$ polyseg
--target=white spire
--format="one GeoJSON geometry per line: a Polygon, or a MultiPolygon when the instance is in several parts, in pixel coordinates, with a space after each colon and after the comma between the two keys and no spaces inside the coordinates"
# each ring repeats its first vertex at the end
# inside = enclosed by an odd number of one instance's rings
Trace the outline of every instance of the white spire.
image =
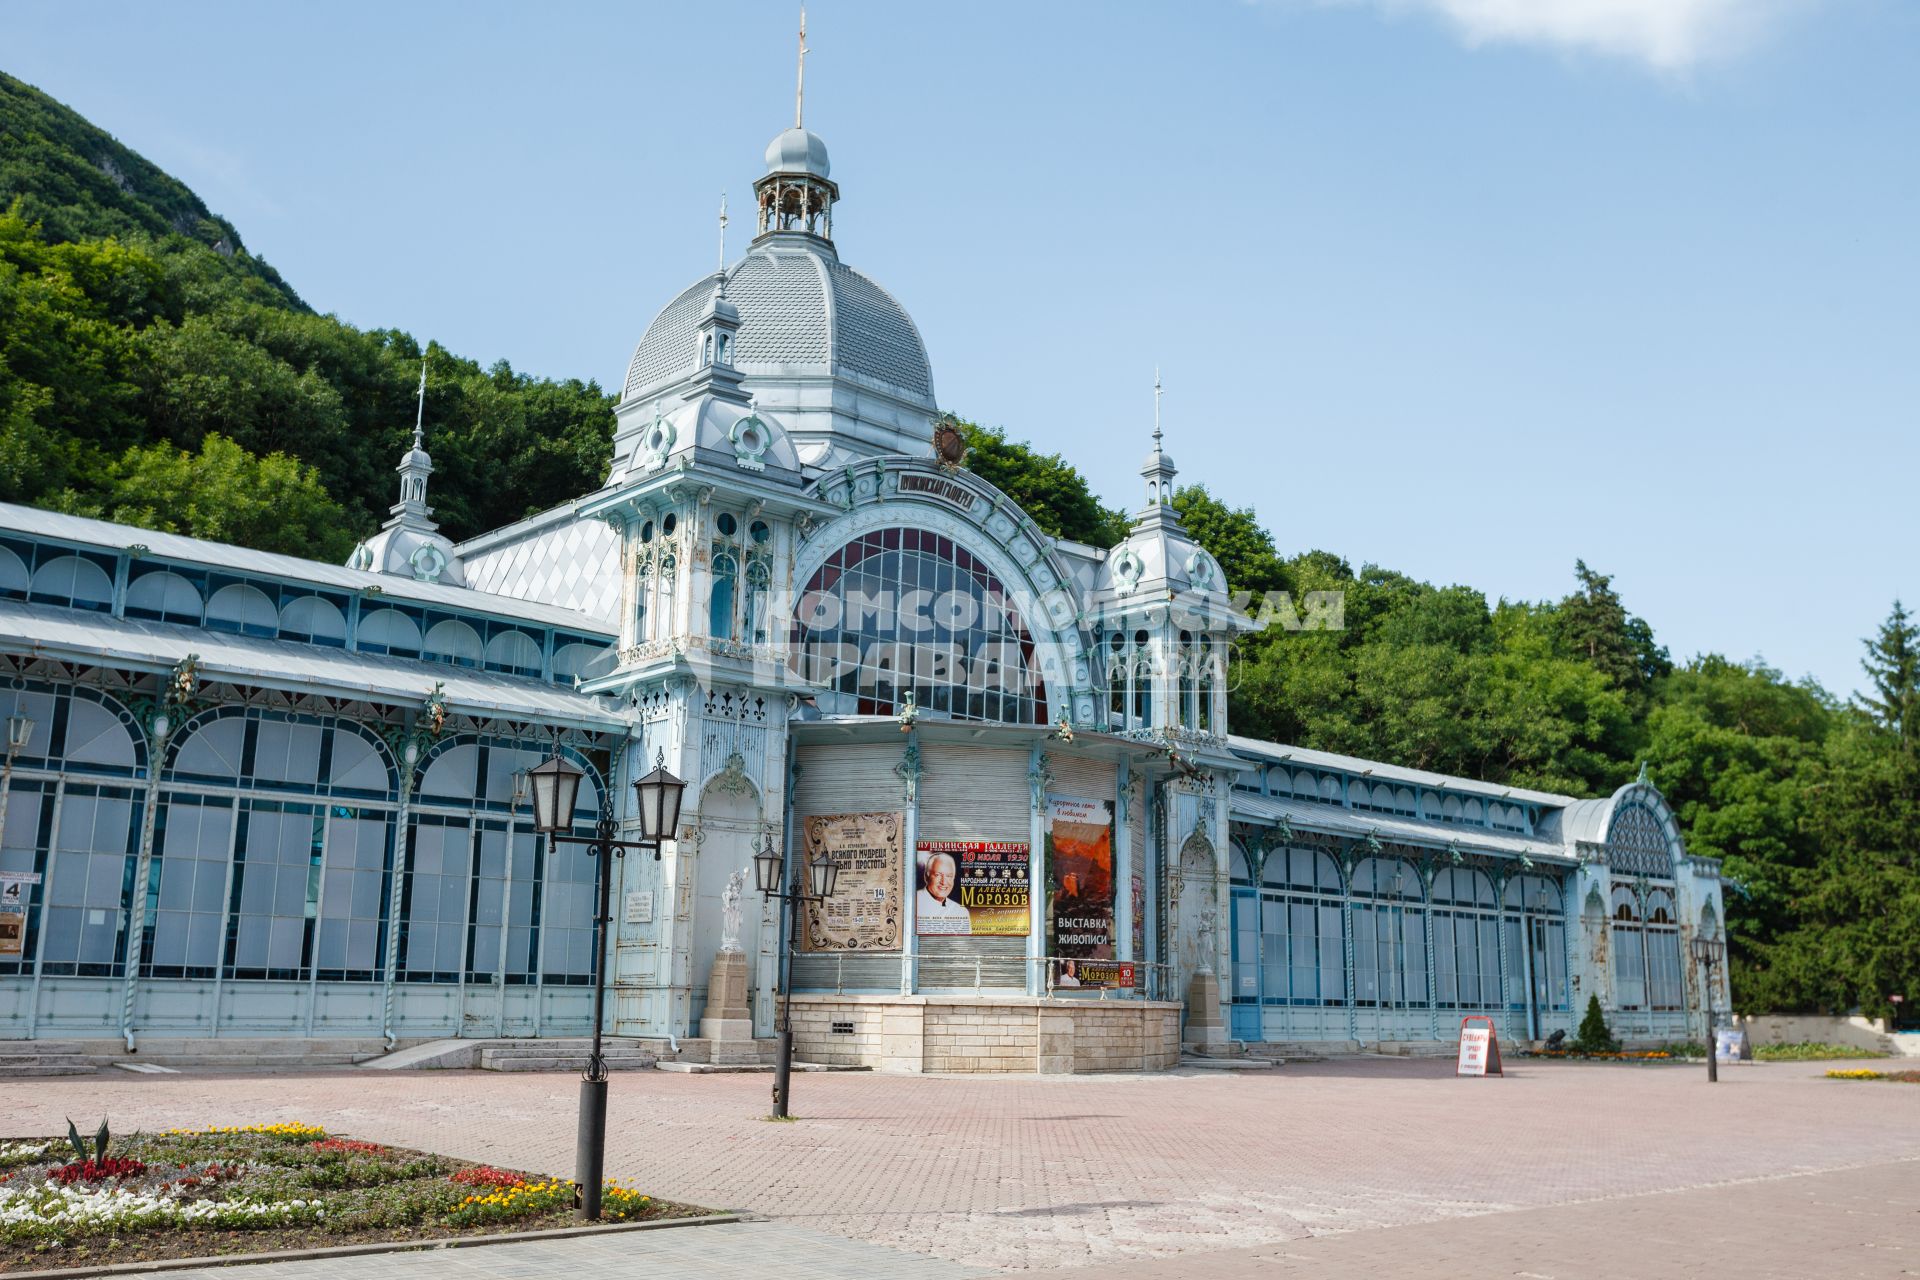
{"type": "Polygon", "coordinates": [[[808,49],[806,42],[806,17],[804,3],[800,9],[800,14],[796,92],[796,109],[794,129],[803,129],[804,79],[804,62],[808,49]]]}
{"type": "Polygon", "coordinates": [[[728,223],[726,192],[722,191],[718,219],[718,237],[719,245],[718,268],[723,278],[723,284],[726,264],[726,235],[728,223]]]}
{"type": "Polygon", "coordinates": [[[1156,454],[1160,451],[1162,440],[1161,410],[1163,391],[1159,369],[1156,364],[1154,387],[1154,429],[1153,436],[1156,454]]]}
{"type": "Polygon", "coordinates": [[[423,449],[424,441],[423,427],[424,417],[424,401],[427,383],[427,360],[423,352],[418,393],[418,402],[413,446],[416,450],[423,449]]]}

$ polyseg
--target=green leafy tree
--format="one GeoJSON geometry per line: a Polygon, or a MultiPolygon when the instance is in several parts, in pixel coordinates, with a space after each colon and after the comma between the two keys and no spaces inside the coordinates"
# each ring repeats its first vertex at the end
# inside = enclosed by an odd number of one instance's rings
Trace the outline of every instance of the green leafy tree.
{"type": "Polygon", "coordinates": [[[104,488],[112,497],[95,505],[73,497],[65,503],[69,510],[148,528],[328,561],[343,562],[356,540],[343,521],[341,508],[326,493],[315,470],[280,452],[258,458],[217,432],[206,437],[199,450],[190,453],[165,443],[134,447],[109,467],[104,488]]]}
{"type": "Polygon", "coordinates": [[[1178,488],[1172,505],[1190,535],[1219,562],[1230,591],[1250,593],[1256,601],[1268,592],[1288,590],[1289,578],[1271,537],[1251,508],[1230,508],[1198,484],[1178,488]]]}
{"type": "Polygon", "coordinates": [[[1082,475],[1057,453],[1045,454],[1026,443],[1007,440],[1004,430],[961,421],[959,425],[968,446],[965,467],[1012,498],[1050,535],[1102,548],[1113,546],[1124,537],[1128,527],[1125,515],[1101,504],[1082,475]]]}

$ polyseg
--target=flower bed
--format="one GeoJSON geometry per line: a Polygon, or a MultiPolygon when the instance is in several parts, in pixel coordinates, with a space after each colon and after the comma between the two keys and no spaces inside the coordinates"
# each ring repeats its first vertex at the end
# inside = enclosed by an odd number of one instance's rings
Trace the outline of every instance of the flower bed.
{"type": "Polygon", "coordinates": [[[1530,1053],[1525,1056],[1552,1059],[1606,1061],[1641,1061],[1660,1062],[1673,1060],[1674,1055],[1667,1050],[1628,1050],[1589,1052],[1577,1052],[1563,1049],[1557,1050],[1548,1049],[1530,1053]]]}
{"type": "Polygon", "coordinates": [[[1911,1069],[1887,1072],[1871,1069],[1857,1068],[1855,1069],[1830,1069],[1825,1074],[1829,1079],[1885,1081],[1907,1083],[1920,1083],[1920,1070],[1911,1069]]]}
{"type": "MultiPolygon", "coordinates": [[[[272,1124],[163,1132],[109,1140],[103,1129],[93,1145],[65,1139],[0,1139],[0,1272],[306,1248],[379,1241],[405,1242],[573,1225],[575,1189],[571,1182],[325,1134],[316,1125],[272,1124]]],[[[603,1193],[603,1220],[614,1222],[690,1216],[706,1211],[655,1199],[610,1182],[603,1193]]]]}

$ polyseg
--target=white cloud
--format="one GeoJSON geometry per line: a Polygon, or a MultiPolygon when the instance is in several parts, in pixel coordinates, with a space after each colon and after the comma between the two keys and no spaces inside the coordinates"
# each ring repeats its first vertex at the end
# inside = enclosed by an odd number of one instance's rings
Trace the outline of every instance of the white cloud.
{"type": "Polygon", "coordinates": [[[1720,59],[1743,49],[1794,0],[1314,0],[1324,6],[1368,6],[1391,13],[1424,12],[1440,16],[1470,46],[1492,43],[1535,44],[1636,60],[1663,72],[1680,72],[1702,62],[1720,59]]]}

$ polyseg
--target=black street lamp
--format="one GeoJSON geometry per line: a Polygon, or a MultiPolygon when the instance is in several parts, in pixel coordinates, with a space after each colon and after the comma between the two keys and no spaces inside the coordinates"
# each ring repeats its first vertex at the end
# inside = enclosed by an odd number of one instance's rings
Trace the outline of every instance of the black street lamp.
{"type": "Polygon", "coordinates": [[[1706,1014],[1706,1039],[1709,1082],[1717,1082],[1717,1049],[1715,1041],[1713,998],[1713,970],[1724,958],[1725,942],[1714,934],[1696,934],[1689,945],[1693,958],[1704,967],[1705,974],[1703,1002],[1706,1014]]]}
{"type": "Polygon", "coordinates": [[[585,845],[589,857],[596,860],[598,941],[594,978],[592,1045],[581,1087],[577,1135],[576,1181],[580,1189],[579,1214],[586,1221],[600,1218],[603,1187],[607,1099],[607,1072],[602,1050],[605,981],[610,930],[610,859],[630,849],[651,851],[658,862],[663,841],[674,837],[685,783],[665,769],[663,751],[657,756],[655,769],[634,783],[642,838],[628,842],[614,839],[619,826],[609,813],[601,813],[592,838],[569,835],[583,771],[558,755],[526,772],[532,795],[535,829],[553,842],[585,845]]]}
{"type": "Polygon", "coordinates": [[[780,949],[776,994],[780,1002],[772,1116],[784,1119],[788,1114],[789,1088],[792,1060],[792,1034],[790,1018],[789,958],[792,947],[795,908],[802,902],[822,901],[833,896],[837,885],[838,865],[831,857],[817,858],[807,866],[807,885],[801,886],[797,877],[791,886],[783,885],[782,856],[775,850],[770,833],[765,836],[763,846],[753,859],[758,887],[765,897],[783,902],[783,944],[780,949]]]}

